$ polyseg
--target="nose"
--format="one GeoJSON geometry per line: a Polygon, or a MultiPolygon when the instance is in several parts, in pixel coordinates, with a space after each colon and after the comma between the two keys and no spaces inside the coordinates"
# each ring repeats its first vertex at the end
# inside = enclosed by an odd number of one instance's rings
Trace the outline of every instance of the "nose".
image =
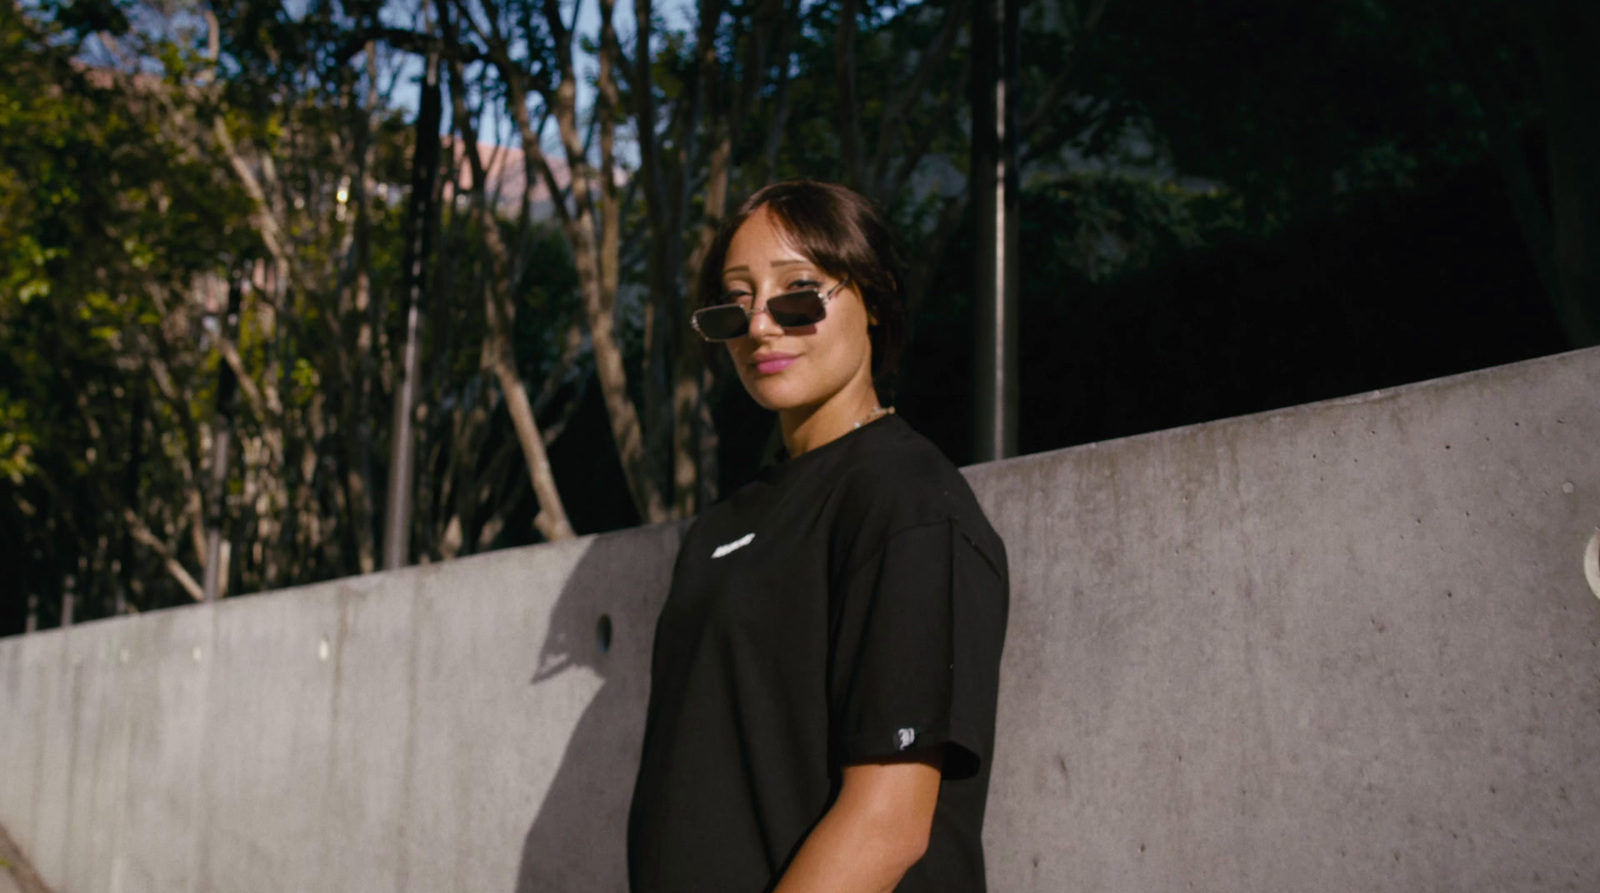
{"type": "Polygon", "coordinates": [[[775,323],[764,302],[753,311],[749,319],[749,337],[760,340],[778,336],[783,333],[783,328],[775,323]]]}

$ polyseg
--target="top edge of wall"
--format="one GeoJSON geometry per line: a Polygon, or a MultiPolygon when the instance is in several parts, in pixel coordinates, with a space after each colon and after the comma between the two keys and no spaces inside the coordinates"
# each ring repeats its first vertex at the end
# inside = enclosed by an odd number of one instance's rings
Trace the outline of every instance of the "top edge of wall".
{"type": "Polygon", "coordinates": [[[233,610],[236,599],[259,595],[290,596],[310,593],[332,586],[357,586],[363,589],[387,586],[389,582],[441,572],[442,568],[457,568],[468,562],[488,562],[514,560],[518,556],[540,549],[544,555],[556,550],[574,549],[587,550],[595,539],[613,536],[640,535],[647,530],[662,535],[688,522],[684,520],[671,520],[656,524],[577,536],[572,539],[510,547],[454,558],[444,561],[410,565],[403,568],[337,577],[268,590],[233,593],[213,603],[194,602],[119,616],[98,617],[77,621],[70,627],[49,627],[30,634],[20,633],[0,637],[1,643],[68,633],[74,630],[99,627],[103,625],[136,621],[140,618],[180,611],[215,610],[233,610]]]}
{"type": "Polygon", "coordinates": [[[1002,469],[1049,461],[1080,453],[1095,452],[1119,445],[1160,439],[1181,438],[1198,429],[1254,424],[1285,418],[1294,418],[1332,408],[1389,402],[1415,393],[1448,389],[1509,375],[1526,376],[1551,368],[1592,361],[1600,368],[1600,347],[1589,347],[1520,361],[1333,398],[1167,428],[965,466],[961,470],[970,477],[975,473],[987,476],[1002,469]]]}

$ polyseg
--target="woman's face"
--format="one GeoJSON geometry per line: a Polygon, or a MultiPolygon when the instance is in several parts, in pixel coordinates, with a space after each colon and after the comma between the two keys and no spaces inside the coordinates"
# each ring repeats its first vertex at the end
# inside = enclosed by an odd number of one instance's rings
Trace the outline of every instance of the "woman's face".
{"type": "MultiPolygon", "coordinates": [[[[784,330],[764,311],[750,318],[750,333],[726,343],[743,385],[758,404],[770,410],[815,409],[837,398],[876,405],[871,372],[871,344],[868,332],[869,315],[854,284],[835,290],[826,307],[826,317],[816,325],[784,330]]],[[[762,310],[770,296],[813,288],[825,294],[839,284],[838,278],[829,275],[791,246],[766,209],[761,207],[742,224],[730,242],[723,269],[724,301],[762,310]]]]}

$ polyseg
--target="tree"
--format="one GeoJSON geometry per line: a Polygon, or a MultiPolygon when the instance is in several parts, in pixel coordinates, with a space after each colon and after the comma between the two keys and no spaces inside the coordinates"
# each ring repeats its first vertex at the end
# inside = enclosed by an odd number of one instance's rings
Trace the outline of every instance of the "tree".
{"type": "Polygon", "coordinates": [[[1488,153],[1500,171],[1517,220],[1546,292],[1574,347],[1600,345],[1600,125],[1592,111],[1600,99],[1600,62],[1593,49],[1600,40],[1600,13],[1590,4],[1542,0],[1527,4],[1487,3],[1476,9],[1434,6],[1437,28],[1445,33],[1456,61],[1454,76],[1465,80],[1488,153]],[[1524,128],[1542,116],[1544,177],[1525,146],[1524,128]]]}
{"type": "MultiPolygon", "coordinates": [[[[10,5],[1,10],[0,189],[5,248],[0,256],[0,332],[6,343],[0,413],[9,445],[4,519],[9,547],[27,556],[21,588],[53,595],[70,575],[90,611],[106,610],[164,577],[194,593],[194,577],[183,567],[179,518],[198,513],[190,474],[200,447],[193,402],[179,393],[197,385],[196,336],[202,337],[193,270],[217,265],[239,250],[243,203],[215,168],[171,142],[164,126],[172,109],[151,94],[149,81],[77,63],[84,34],[59,22],[37,21],[10,5]],[[135,539],[151,549],[153,563],[131,548],[135,539]],[[162,453],[180,459],[177,468],[151,459],[162,453]]],[[[63,17],[84,27],[117,24],[103,16],[63,17]]]]}
{"type": "MultiPolygon", "coordinates": [[[[472,94],[502,99],[526,166],[525,182],[545,184],[578,273],[584,321],[612,432],[638,515],[645,522],[686,515],[715,493],[717,437],[710,409],[718,398],[700,346],[684,322],[701,258],[735,197],[779,176],[822,176],[854,184],[899,217],[923,253],[937,253],[965,214],[964,36],[968,10],[963,0],[917,4],[802,3],[779,0],[700,0],[693,25],[681,33],[662,30],[652,2],[636,3],[631,59],[618,36],[610,0],[600,0],[594,34],[578,35],[556,2],[457,0],[442,17],[445,45],[459,78],[475,73],[472,94]],[[635,335],[619,326],[619,314],[632,317],[638,299],[642,355],[634,365],[625,346],[635,335]],[[626,172],[617,152],[619,133],[631,133],[638,169],[626,172]],[[886,95],[858,95],[857,79],[898,86],[886,95]],[[580,108],[584,64],[592,65],[592,106],[580,108]]],[[[1083,104],[1059,62],[1076,58],[1103,14],[1103,1],[1031,13],[1030,30],[1039,55],[1027,74],[1042,87],[1025,121],[1031,157],[1048,161],[1086,131],[1106,126],[1109,104],[1083,104]]],[[[918,292],[932,266],[918,265],[918,292]]]]}
{"type": "Polygon", "coordinates": [[[1255,225],[1270,231],[1300,214],[1340,210],[1373,191],[1416,188],[1487,157],[1493,160],[1548,297],[1575,347],[1600,339],[1595,262],[1600,193],[1600,134],[1589,111],[1600,98],[1600,70],[1590,49],[1600,37],[1600,23],[1591,5],[1552,1],[1518,5],[1491,0],[1470,4],[1339,3],[1305,7],[1232,0],[1203,10],[1174,3],[1155,10],[1115,9],[1104,68],[1115,89],[1142,106],[1152,140],[1182,174],[1212,179],[1240,194],[1255,225]]]}
{"type": "MultiPolygon", "coordinates": [[[[0,309],[8,375],[0,400],[0,468],[7,494],[0,517],[35,577],[19,587],[52,596],[74,574],[82,616],[198,598],[212,530],[220,541],[217,573],[230,593],[277,587],[372,569],[386,430],[381,413],[392,390],[401,317],[399,188],[412,159],[410,132],[388,101],[405,57],[359,31],[375,9],[316,7],[298,16],[267,4],[215,10],[140,9],[140,29],[68,6],[47,19],[6,7],[6,129],[0,140],[0,200],[5,203],[0,309]],[[214,447],[226,438],[239,445],[232,458],[214,447]],[[237,383],[237,412],[223,392],[237,383]]],[[[437,319],[420,411],[427,474],[416,520],[418,552],[436,559],[492,547],[507,533],[506,520],[530,491],[507,460],[517,443],[483,381],[490,368],[462,362],[461,345],[499,337],[523,378],[546,379],[531,408],[546,417],[545,443],[561,432],[582,388],[571,373],[585,351],[568,326],[524,325],[562,316],[571,305],[570,258],[543,227],[520,231],[521,260],[540,267],[539,283],[522,276],[508,286],[483,260],[506,225],[457,202],[439,224],[450,246],[428,293],[437,319]],[[481,297],[494,286],[513,313],[498,331],[487,328],[481,297]]]]}

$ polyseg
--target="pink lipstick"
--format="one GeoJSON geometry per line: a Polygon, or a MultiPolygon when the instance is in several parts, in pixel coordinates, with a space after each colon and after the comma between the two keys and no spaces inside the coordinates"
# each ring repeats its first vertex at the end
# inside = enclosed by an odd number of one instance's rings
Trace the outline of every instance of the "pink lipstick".
{"type": "Polygon", "coordinates": [[[756,367],[762,374],[773,374],[781,371],[792,365],[798,357],[794,355],[786,354],[772,354],[756,358],[756,367]]]}

